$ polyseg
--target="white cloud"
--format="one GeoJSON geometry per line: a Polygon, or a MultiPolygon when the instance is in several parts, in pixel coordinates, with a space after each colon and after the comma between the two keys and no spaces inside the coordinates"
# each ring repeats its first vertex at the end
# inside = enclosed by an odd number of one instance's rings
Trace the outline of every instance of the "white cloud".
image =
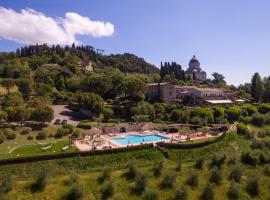
{"type": "Polygon", "coordinates": [[[52,44],[59,44],[63,45],[66,44],[79,43],[76,39],[76,35],[85,35],[94,37],[98,37],[111,36],[114,32],[114,26],[110,23],[106,23],[102,21],[93,21],[87,17],[80,16],[79,14],[71,12],[66,13],[64,18],[60,18],[56,19],[49,17],[44,14],[28,8],[20,11],[22,12],[17,12],[11,9],[7,9],[3,7],[0,7],[0,38],[11,40],[19,43],[28,44],[39,44],[43,43],[52,44]]]}

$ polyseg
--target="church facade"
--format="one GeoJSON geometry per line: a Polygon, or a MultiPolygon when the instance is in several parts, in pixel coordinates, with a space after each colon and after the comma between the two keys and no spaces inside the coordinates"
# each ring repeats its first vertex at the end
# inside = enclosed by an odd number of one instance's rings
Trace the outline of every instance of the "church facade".
{"type": "Polygon", "coordinates": [[[200,66],[200,62],[196,59],[195,54],[191,60],[190,60],[188,69],[185,72],[186,77],[190,77],[190,79],[195,80],[201,81],[205,81],[207,79],[207,75],[205,71],[202,70],[200,66]]]}

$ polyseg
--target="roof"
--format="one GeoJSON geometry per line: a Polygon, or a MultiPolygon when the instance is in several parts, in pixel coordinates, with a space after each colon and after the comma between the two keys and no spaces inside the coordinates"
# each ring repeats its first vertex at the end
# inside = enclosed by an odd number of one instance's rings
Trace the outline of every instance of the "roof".
{"type": "Polygon", "coordinates": [[[213,104],[229,104],[233,103],[231,100],[227,99],[225,100],[206,100],[206,102],[213,104]]]}
{"type": "Polygon", "coordinates": [[[194,86],[182,86],[174,85],[175,88],[184,89],[192,89],[202,92],[212,92],[219,93],[223,93],[223,90],[216,88],[202,88],[194,86]]]}
{"type": "Polygon", "coordinates": [[[245,102],[245,100],[241,99],[237,99],[234,101],[239,102],[245,102]]]}
{"type": "Polygon", "coordinates": [[[165,85],[170,83],[168,82],[165,82],[161,83],[151,83],[147,85],[150,86],[154,86],[159,84],[160,85],[165,85]]]}

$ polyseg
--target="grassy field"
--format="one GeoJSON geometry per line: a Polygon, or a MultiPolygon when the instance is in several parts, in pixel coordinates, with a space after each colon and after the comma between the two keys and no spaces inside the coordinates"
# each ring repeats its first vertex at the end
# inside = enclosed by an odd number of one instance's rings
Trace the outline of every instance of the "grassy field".
{"type": "Polygon", "coordinates": [[[240,182],[236,184],[239,188],[239,199],[270,199],[270,193],[269,188],[270,182],[270,178],[264,174],[265,165],[259,164],[254,167],[241,162],[241,152],[251,151],[255,156],[263,152],[270,157],[270,152],[268,149],[258,150],[253,150],[249,147],[253,139],[247,139],[243,136],[239,136],[235,133],[229,133],[222,141],[202,148],[188,149],[165,149],[169,156],[166,158],[163,153],[156,149],[141,150],[137,151],[105,155],[100,155],[77,158],[72,158],[5,166],[0,166],[0,176],[11,173],[14,179],[13,188],[9,193],[5,194],[5,199],[63,199],[63,196],[69,191],[70,187],[66,183],[72,173],[77,173],[79,177],[79,185],[84,194],[83,199],[101,199],[101,191],[104,184],[97,184],[97,177],[101,174],[101,170],[105,167],[109,167],[113,170],[111,180],[115,189],[114,195],[110,199],[135,199],[142,199],[141,195],[132,193],[135,183],[133,180],[128,180],[124,175],[127,171],[126,166],[129,160],[133,160],[138,167],[140,172],[146,176],[147,184],[147,188],[153,189],[158,192],[160,199],[170,200],[173,199],[176,189],[186,184],[186,181],[192,172],[198,171],[199,175],[199,182],[197,187],[188,187],[188,195],[191,200],[199,199],[209,181],[209,178],[213,168],[211,164],[214,156],[226,156],[225,161],[220,170],[222,174],[222,182],[214,187],[215,199],[228,199],[227,194],[230,186],[229,173],[236,165],[241,169],[242,175],[240,182]],[[39,172],[45,169],[49,171],[49,175],[48,182],[44,190],[36,193],[31,191],[30,187],[39,172]],[[165,189],[161,189],[160,184],[165,175],[175,170],[179,160],[181,160],[182,166],[181,170],[176,172],[176,181],[174,188],[165,189]],[[250,177],[258,177],[259,181],[259,196],[250,196],[246,190],[247,183],[250,177]],[[160,177],[154,177],[152,169],[156,162],[164,160],[164,168],[160,177]],[[195,169],[194,165],[197,159],[203,159],[204,163],[202,169],[195,169]]]}
{"type": "MultiPolygon", "coordinates": [[[[69,144],[69,140],[67,135],[59,139],[52,138],[48,138],[44,140],[29,140],[27,139],[28,135],[20,135],[20,130],[16,130],[16,139],[12,140],[6,140],[1,144],[0,145],[0,159],[25,156],[36,155],[55,153],[60,153],[64,151],[69,152],[78,150],[74,147],[71,147],[65,150],[62,149],[69,144]]],[[[55,131],[57,127],[52,127],[48,128],[49,132],[55,132],[55,131]]],[[[33,131],[30,133],[34,136],[34,138],[37,133],[37,131],[33,131]]]]}

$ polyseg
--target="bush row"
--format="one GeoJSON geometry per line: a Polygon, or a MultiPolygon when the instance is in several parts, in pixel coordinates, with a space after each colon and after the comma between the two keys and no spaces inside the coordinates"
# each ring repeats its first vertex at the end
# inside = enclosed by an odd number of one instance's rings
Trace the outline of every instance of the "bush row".
{"type": "Polygon", "coordinates": [[[192,143],[188,144],[180,143],[167,143],[161,142],[157,143],[158,146],[167,148],[171,148],[186,149],[197,148],[206,146],[220,141],[224,138],[225,138],[226,134],[227,133],[223,133],[222,135],[214,139],[215,140],[206,141],[199,143],[192,143]]]}

